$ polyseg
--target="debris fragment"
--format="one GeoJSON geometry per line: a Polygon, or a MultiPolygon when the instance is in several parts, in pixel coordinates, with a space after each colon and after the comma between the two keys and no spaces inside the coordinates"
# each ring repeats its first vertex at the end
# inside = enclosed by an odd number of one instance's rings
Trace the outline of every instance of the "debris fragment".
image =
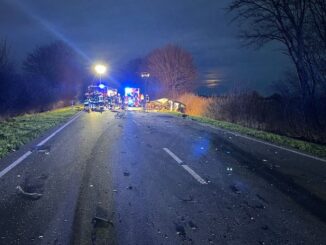
{"type": "Polygon", "coordinates": [[[32,151],[37,151],[38,153],[42,153],[47,155],[50,154],[51,147],[50,146],[46,146],[42,145],[43,146],[36,146],[32,148],[32,151]]]}
{"type": "Polygon", "coordinates": [[[192,196],[190,194],[189,198],[183,198],[182,201],[187,202],[192,202],[194,200],[192,196]]]}
{"type": "Polygon", "coordinates": [[[180,236],[185,237],[186,235],[186,233],[184,227],[181,225],[175,224],[176,228],[176,234],[180,236]]]}
{"type": "Polygon", "coordinates": [[[130,173],[128,171],[124,171],[123,175],[124,173],[124,176],[130,176],[130,173]]]}
{"type": "Polygon", "coordinates": [[[92,219],[92,223],[94,227],[108,227],[106,226],[110,225],[114,226],[113,222],[110,220],[109,219],[97,216],[96,216],[92,219]]]}
{"type": "Polygon", "coordinates": [[[191,221],[189,221],[188,224],[192,230],[196,230],[198,227],[191,221]]]}
{"type": "Polygon", "coordinates": [[[19,194],[25,197],[33,200],[37,200],[43,196],[43,194],[37,193],[31,193],[24,191],[22,187],[21,186],[17,186],[16,188],[18,192],[18,194],[19,194]]]}
{"type": "Polygon", "coordinates": [[[235,185],[231,185],[230,187],[233,192],[237,194],[240,194],[241,192],[235,185]]]}

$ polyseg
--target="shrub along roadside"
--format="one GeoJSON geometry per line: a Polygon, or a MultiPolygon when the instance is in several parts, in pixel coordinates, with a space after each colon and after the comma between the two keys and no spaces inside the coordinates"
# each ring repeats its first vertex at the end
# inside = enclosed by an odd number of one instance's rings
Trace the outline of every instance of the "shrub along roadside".
{"type": "MultiPolygon", "coordinates": [[[[190,118],[198,122],[199,122],[215,126],[219,128],[228,130],[233,132],[237,132],[241,134],[249,136],[282,146],[290,148],[322,158],[326,158],[326,146],[303,141],[280,135],[259,130],[249,128],[241,126],[237,124],[212,119],[204,117],[196,116],[187,116],[190,118]]],[[[182,116],[182,113],[170,113],[173,115],[182,116]]]]}
{"type": "Polygon", "coordinates": [[[44,132],[49,129],[65,121],[72,116],[77,113],[77,110],[69,107],[59,109],[42,113],[28,114],[11,118],[0,122],[0,158],[2,158],[7,154],[12,151],[19,149],[19,147],[36,138],[44,132]]]}

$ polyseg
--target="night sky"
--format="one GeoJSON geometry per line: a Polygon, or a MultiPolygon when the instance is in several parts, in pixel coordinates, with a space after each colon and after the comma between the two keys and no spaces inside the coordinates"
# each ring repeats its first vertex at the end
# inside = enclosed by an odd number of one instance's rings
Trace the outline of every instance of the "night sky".
{"type": "Polygon", "coordinates": [[[270,45],[260,50],[244,47],[237,37],[238,29],[236,24],[230,24],[230,18],[225,9],[230,0],[54,0],[0,0],[0,38],[6,38],[11,46],[11,53],[18,65],[23,60],[26,54],[38,45],[47,44],[56,39],[62,39],[90,61],[104,60],[109,63],[112,74],[130,60],[144,56],[153,49],[169,43],[175,43],[187,49],[193,56],[199,71],[198,83],[201,87],[201,92],[209,89],[213,91],[222,92],[229,88],[240,85],[262,91],[269,92],[271,83],[279,79],[290,65],[286,57],[279,53],[279,47],[270,45]]]}

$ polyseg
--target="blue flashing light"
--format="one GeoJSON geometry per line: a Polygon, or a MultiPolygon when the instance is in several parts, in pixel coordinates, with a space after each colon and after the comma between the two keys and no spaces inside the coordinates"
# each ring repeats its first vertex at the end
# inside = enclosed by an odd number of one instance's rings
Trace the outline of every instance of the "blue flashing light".
{"type": "Polygon", "coordinates": [[[105,89],[103,88],[107,87],[103,84],[99,84],[99,88],[101,89],[105,89]]]}

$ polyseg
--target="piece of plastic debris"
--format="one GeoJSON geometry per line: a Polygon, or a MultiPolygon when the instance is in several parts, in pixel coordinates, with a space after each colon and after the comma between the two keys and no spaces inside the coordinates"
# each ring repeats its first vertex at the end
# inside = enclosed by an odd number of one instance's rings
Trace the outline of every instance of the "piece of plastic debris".
{"type": "Polygon", "coordinates": [[[44,194],[37,193],[33,193],[25,192],[21,186],[17,186],[16,188],[18,192],[18,194],[19,194],[30,199],[35,200],[36,200],[42,197],[43,195],[44,194]]]}
{"type": "Polygon", "coordinates": [[[267,159],[264,159],[261,161],[266,162],[267,162],[267,159]]]}
{"type": "Polygon", "coordinates": [[[37,238],[42,239],[45,237],[42,235],[41,235],[37,238]]]}
{"type": "Polygon", "coordinates": [[[95,186],[91,185],[93,184],[89,185],[90,188],[91,186],[91,188],[95,186]]]}
{"type": "Polygon", "coordinates": [[[17,177],[20,178],[22,176],[18,174],[17,177]]]}

